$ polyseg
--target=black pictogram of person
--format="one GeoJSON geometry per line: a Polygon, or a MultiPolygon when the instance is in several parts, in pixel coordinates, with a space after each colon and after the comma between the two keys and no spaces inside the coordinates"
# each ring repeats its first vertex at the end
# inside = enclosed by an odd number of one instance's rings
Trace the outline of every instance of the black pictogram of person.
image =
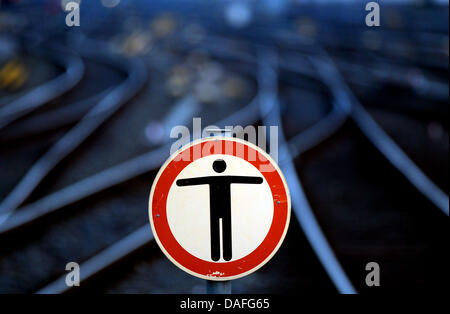
{"type": "MultiPolygon", "coordinates": [[[[226,262],[232,259],[232,243],[231,220],[231,184],[260,184],[264,181],[262,177],[243,176],[209,176],[192,178],[180,179],[176,181],[177,186],[209,185],[210,211],[211,254],[211,259],[217,262],[220,258],[220,219],[222,219],[222,234],[223,258],[226,262]]],[[[215,172],[220,173],[224,172],[227,166],[225,160],[218,159],[214,161],[212,166],[215,172]]]]}

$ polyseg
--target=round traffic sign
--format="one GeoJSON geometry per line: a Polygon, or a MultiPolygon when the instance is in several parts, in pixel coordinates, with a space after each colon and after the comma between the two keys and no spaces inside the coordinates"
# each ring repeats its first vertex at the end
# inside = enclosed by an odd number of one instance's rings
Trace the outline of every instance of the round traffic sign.
{"type": "Polygon", "coordinates": [[[290,197],[286,181],[281,171],[273,159],[259,147],[243,140],[230,137],[212,137],[195,141],[177,151],[166,161],[157,174],[151,189],[149,203],[149,215],[151,227],[155,238],[162,251],[176,266],[193,275],[207,280],[231,280],[250,274],[262,266],[276,253],[286,234],[290,218],[290,197]]]}

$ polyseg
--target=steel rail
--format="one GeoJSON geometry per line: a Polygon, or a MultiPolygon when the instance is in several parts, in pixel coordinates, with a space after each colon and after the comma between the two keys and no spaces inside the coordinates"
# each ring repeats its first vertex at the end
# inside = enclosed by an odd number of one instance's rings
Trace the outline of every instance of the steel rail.
{"type": "MultiPolygon", "coordinates": [[[[171,144],[166,144],[156,149],[104,170],[70,185],[60,190],[47,195],[33,203],[21,208],[15,213],[7,217],[0,215],[0,222],[3,216],[4,223],[0,225],[0,234],[4,234],[61,209],[66,206],[131,179],[156,169],[168,158],[171,144]]],[[[254,99],[243,108],[215,124],[224,127],[232,124],[236,121],[243,123],[252,123],[257,121],[251,117],[256,116],[257,112],[256,99],[254,99]]],[[[198,133],[193,136],[200,136],[198,133]]]]}
{"type": "MultiPolygon", "coordinates": [[[[133,252],[146,245],[153,239],[153,235],[148,225],[146,225],[141,227],[127,236],[113,244],[80,265],[80,283],[83,282],[92,277],[106,268],[116,263],[133,252]]],[[[65,281],[65,274],[54,281],[37,291],[36,294],[60,294],[69,291],[72,287],[67,285],[65,281]]]]}
{"type": "Polygon", "coordinates": [[[326,52],[322,51],[321,58],[316,57],[311,59],[323,81],[327,82],[333,90],[340,91],[343,97],[347,98],[351,104],[351,110],[350,115],[358,127],[369,140],[396,169],[420,192],[446,215],[449,216],[449,199],[447,194],[445,193],[432,181],[426,175],[390,137],[372,117],[360,103],[346,83],[336,68],[333,62],[326,52]]]}
{"type": "Polygon", "coordinates": [[[59,140],[39,159],[35,162],[22,179],[0,204],[0,225],[2,225],[5,221],[32,192],[49,172],[62,160],[66,157],[74,150],[104,122],[110,117],[127,101],[138,92],[143,85],[147,75],[144,64],[139,59],[134,59],[129,62],[124,60],[117,62],[121,67],[125,65],[127,71],[129,76],[125,81],[111,91],[96,105],[70,130],[59,140]]]}
{"type": "MultiPolygon", "coordinates": [[[[16,229],[33,222],[38,219],[61,209],[66,206],[116,185],[124,182],[155,169],[169,156],[167,154],[170,150],[170,145],[164,145],[155,149],[97,173],[72,184],[60,190],[47,195],[36,201],[23,207],[16,211],[9,211],[2,215],[0,206],[0,235],[16,229]]],[[[228,117],[218,122],[221,126],[233,125],[233,121],[251,121],[257,110],[256,97],[248,104],[228,117]]],[[[183,102],[187,101],[190,96],[187,96],[178,101],[183,102]]],[[[193,136],[201,136],[198,133],[193,136]]]]}
{"type": "MultiPolygon", "coordinates": [[[[448,195],[439,188],[408,156],[401,148],[382,128],[371,116],[359,101],[349,87],[335,65],[333,61],[324,48],[317,46],[313,46],[314,56],[309,56],[309,59],[313,65],[322,81],[327,84],[337,97],[341,99],[338,103],[340,106],[348,104],[342,108],[344,112],[350,110],[349,115],[355,122],[358,127],[368,139],[377,149],[413,186],[446,215],[449,216],[449,200],[448,195]]],[[[300,38],[298,42],[303,43],[300,38]]],[[[294,67],[290,69],[296,70],[294,67]]]]}
{"type": "Polygon", "coordinates": [[[85,114],[97,103],[111,91],[112,87],[80,100],[50,111],[36,115],[16,123],[0,132],[0,141],[8,141],[15,140],[50,131],[70,125],[77,122],[82,119],[85,114]]]}
{"type": "Polygon", "coordinates": [[[67,51],[59,51],[60,55],[57,55],[57,52],[52,52],[52,57],[55,59],[66,68],[65,72],[59,76],[45,83],[34,88],[30,91],[0,108],[0,130],[4,128],[13,122],[63,94],[73,88],[81,79],[84,73],[84,64],[82,60],[78,55],[68,49],[67,51]]]}
{"type": "Polygon", "coordinates": [[[291,199],[296,218],[323,267],[339,292],[347,294],[354,294],[356,291],[334,253],[319,225],[315,217],[302,186],[294,165],[292,156],[287,143],[285,139],[279,106],[277,81],[278,83],[278,77],[277,54],[272,50],[265,49],[259,58],[259,71],[258,75],[259,79],[261,116],[265,125],[278,125],[279,131],[280,160],[283,160],[279,164],[284,174],[291,193],[291,199]]]}

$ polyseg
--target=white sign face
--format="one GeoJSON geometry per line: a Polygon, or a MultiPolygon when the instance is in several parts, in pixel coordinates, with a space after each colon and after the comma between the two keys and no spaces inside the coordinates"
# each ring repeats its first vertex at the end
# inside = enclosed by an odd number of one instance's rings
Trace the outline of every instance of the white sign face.
{"type": "Polygon", "coordinates": [[[162,250],[172,262],[182,269],[201,278],[213,280],[227,280],[241,277],[252,272],[267,262],[274,254],[280,245],[286,233],[290,216],[290,199],[285,180],[278,167],[265,152],[250,143],[232,138],[208,138],[190,144],[172,155],[159,171],[152,188],[149,204],[150,221],[155,238],[162,250]],[[196,147],[201,154],[194,157],[196,147]]]}
{"type": "MultiPolygon", "coordinates": [[[[180,186],[173,185],[169,191],[167,202],[167,216],[170,228],[176,240],[191,254],[203,260],[211,260],[210,195],[209,185],[180,186]]],[[[270,228],[272,221],[274,208],[271,191],[267,181],[263,180],[261,184],[230,184],[231,216],[231,234],[232,260],[243,258],[254,250],[262,243],[270,228]]],[[[213,155],[196,160],[190,164],[177,176],[176,180],[187,178],[202,177],[238,176],[259,177],[263,178],[258,169],[243,159],[234,156],[224,155],[213,155]],[[215,172],[212,166],[215,160],[223,160],[226,164],[226,170],[222,173],[215,172]]],[[[223,230],[224,217],[220,217],[217,223],[220,228],[220,235],[222,239],[219,243],[221,252],[223,252],[223,230]]],[[[223,255],[217,262],[224,262],[223,255]]]]}

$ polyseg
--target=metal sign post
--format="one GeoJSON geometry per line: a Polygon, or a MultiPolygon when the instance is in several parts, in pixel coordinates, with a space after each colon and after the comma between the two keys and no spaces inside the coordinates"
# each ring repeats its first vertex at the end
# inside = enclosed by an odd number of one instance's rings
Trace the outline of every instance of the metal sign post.
{"type": "MultiPolygon", "coordinates": [[[[209,294],[231,294],[232,290],[232,286],[231,281],[216,281],[206,280],[206,293],[209,294]]],[[[215,128],[209,128],[211,129],[206,129],[206,132],[211,134],[219,134],[223,136],[233,137],[232,136],[232,130],[227,129],[215,128]]]]}
{"type": "Polygon", "coordinates": [[[232,292],[232,288],[231,281],[216,281],[206,280],[206,293],[209,294],[231,294],[232,292]]]}

